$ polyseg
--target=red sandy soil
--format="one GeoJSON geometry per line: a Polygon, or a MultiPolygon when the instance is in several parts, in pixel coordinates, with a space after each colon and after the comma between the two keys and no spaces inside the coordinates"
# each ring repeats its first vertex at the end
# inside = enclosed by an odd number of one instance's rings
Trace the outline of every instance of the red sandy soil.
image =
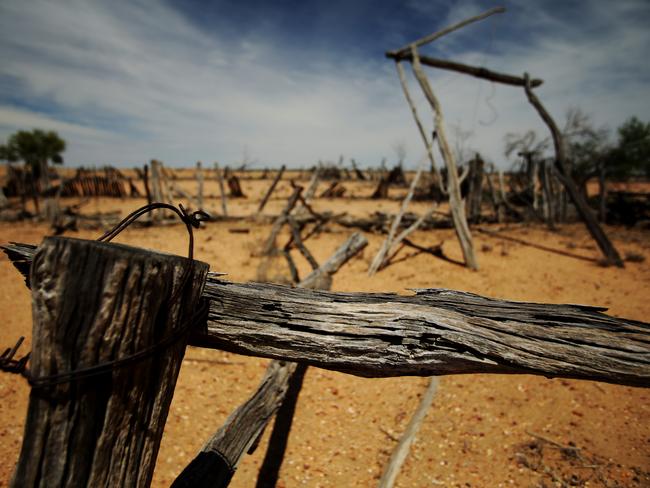
{"type": "MultiPolygon", "coordinates": [[[[534,376],[466,375],[443,377],[437,395],[397,481],[397,486],[520,487],[563,486],[650,486],[650,390],[577,380],[548,379],[534,376]],[[575,449],[563,450],[543,438],[575,449]]],[[[499,233],[574,255],[568,256],[474,232],[480,268],[476,273],[426,254],[403,251],[395,263],[370,278],[365,271],[384,238],[368,233],[369,246],[334,277],[333,291],[389,291],[408,293],[407,288],[440,287],[464,290],[498,298],[544,302],[593,304],[609,307],[609,314],[650,322],[650,235],[648,231],[605,228],[622,254],[644,255],[645,262],[627,262],[625,269],[600,267],[598,250],[581,224],[570,224],[553,233],[539,226],[514,225],[489,227],[499,233]]],[[[342,487],[375,486],[387,461],[429,380],[425,378],[366,379],[310,367],[300,397],[279,486],[342,487]]],[[[229,414],[255,390],[269,360],[239,356],[219,351],[189,348],[183,363],[159,455],[153,486],[167,487],[229,414]]],[[[195,256],[235,281],[255,280],[261,259],[253,255],[270,231],[270,225],[245,221],[210,223],[196,233],[195,256]],[[249,233],[230,233],[234,229],[249,229],[249,233]]],[[[0,378],[0,487],[8,484],[20,448],[29,390],[23,378],[3,373],[0,378]]],[[[19,275],[4,256],[0,261],[0,312],[0,346],[10,346],[20,334],[27,336],[27,352],[31,328],[30,295],[19,275]]],[[[188,238],[182,225],[159,228],[130,228],[118,237],[119,242],[186,255],[188,238]]],[[[316,200],[317,210],[345,211],[361,216],[378,209],[395,213],[401,204],[398,198],[377,202],[362,198],[372,192],[372,184],[344,184],[356,199],[316,200]]],[[[0,223],[0,243],[11,241],[38,243],[50,230],[42,223],[0,223]]],[[[354,231],[331,225],[327,231],[307,242],[318,261],[324,260],[354,231]]],[[[255,454],[244,457],[230,486],[253,487],[268,439],[269,428],[255,454]]],[[[244,180],[242,186],[249,198],[229,203],[231,215],[252,214],[270,181],[244,180]]],[[[414,233],[413,241],[426,246],[442,242],[445,255],[460,260],[462,255],[451,229],[414,233]]],[[[87,213],[120,209],[123,214],[140,206],[144,200],[99,198],[82,208],[87,213]]],[[[291,189],[284,180],[264,213],[277,215],[291,189]]],[[[286,280],[289,275],[284,263],[277,262],[268,273],[269,279],[286,280]]],[[[217,184],[210,180],[206,188],[210,208],[219,209],[217,184]]],[[[99,230],[82,230],[68,235],[92,239],[101,234],[99,230]]],[[[415,202],[410,209],[421,213],[428,204],[415,202]]],[[[309,266],[296,254],[302,276],[309,266]]],[[[194,193],[195,182],[185,181],[181,184],[194,193]]],[[[405,190],[391,190],[391,197],[403,194],[405,190]]]]}

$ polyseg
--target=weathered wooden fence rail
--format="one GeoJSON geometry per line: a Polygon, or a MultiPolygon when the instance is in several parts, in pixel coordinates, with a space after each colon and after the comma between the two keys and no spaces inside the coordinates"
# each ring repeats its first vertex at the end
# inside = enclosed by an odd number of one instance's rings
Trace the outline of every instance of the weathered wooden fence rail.
{"type": "MultiPolygon", "coordinates": [[[[280,285],[256,283],[239,284],[222,280],[216,274],[208,273],[203,292],[210,303],[208,322],[203,329],[195,329],[188,342],[193,345],[221,349],[243,354],[297,362],[366,377],[416,376],[475,373],[516,373],[592,380],[636,386],[650,387],[650,324],[608,316],[602,308],[579,305],[558,305],[496,300],[468,293],[441,289],[423,289],[410,296],[381,293],[339,293],[293,288],[280,285]]],[[[24,274],[36,248],[18,244],[3,246],[24,274]]]]}

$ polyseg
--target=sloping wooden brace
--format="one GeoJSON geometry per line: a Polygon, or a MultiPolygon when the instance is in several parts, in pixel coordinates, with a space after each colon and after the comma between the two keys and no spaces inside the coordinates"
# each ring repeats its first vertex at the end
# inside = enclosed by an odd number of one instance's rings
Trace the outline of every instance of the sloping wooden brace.
{"type": "Polygon", "coordinates": [[[527,97],[549,129],[553,140],[556,158],[556,166],[559,178],[590,233],[598,245],[608,263],[624,268],[623,260],[599,224],[596,216],[583,197],[572,179],[567,163],[564,139],[554,120],[532,90],[527,72],[523,75],[526,81],[525,90],[527,97]]]}
{"type": "MultiPolygon", "coordinates": [[[[224,425],[218,430],[176,480],[173,484],[172,488],[220,488],[228,485],[235,470],[244,454],[250,451],[275,413],[282,407],[282,420],[274,428],[270,444],[274,449],[273,453],[268,453],[262,468],[266,475],[258,480],[258,487],[263,482],[265,487],[272,480],[277,478],[292,421],[293,414],[306,370],[306,365],[279,361],[271,361],[264,378],[254,394],[231,414],[224,425]],[[290,395],[286,406],[284,400],[288,391],[290,395]]],[[[298,287],[321,286],[330,286],[331,280],[323,281],[322,277],[330,277],[367,244],[366,238],[355,232],[334,254],[325,264],[300,283],[298,287]]]]}
{"type": "Polygon", "coordinates": [[[409,54],[413,47],[417,48],[433,42],[433,41],[462,28],[472,23],[477,22],[495,14],[503,13],[507,10],[503,7],[495,7],[485,12],[457,23],[425,36],[394,51],[387,52],[387,55],[399,57],[409,54]]]}
{"type": "Polygon", "coordinates": [[[183,471],[172,484],[172,488],[222,488],[228,485],[243,455],[250,450],[282,403],[288,388],[289,380],[296,370],[297,364],[283,361],[271,361],[263,379],[252,397],[233,411],[224,424],[204,446],[198,454],[183,471]]]}
{"type": "Polygon", "coordinates": [[[192,314],[200,298],[208,268],[207,264],[180,257],[121,245],[58,237],[47,237],[38,249],[30,274],[34,323],[30,364],[32,383],[23,444],[11,485],[17,488],[44,486],[69,487],[148,487],[151,481],[159,446],[186,344],[187,331],[161,349],[100,374],[75,379],[56,376],[94,367],[110,361],[121,360],[152,347],[179,332],[192,314]],[[192,266],[188,281],[183,276],[188,266],[192,266]]]}
{"type": "MultiPolygon", "coordinates": [[[[470,75],[481,79],[504,84],[523,87],[526,83],[523,77],[496,72],[483,67],[475,67],[452,61],[439,59],[428,56],[420,55],[421,64],[431,67],[447,70],[470,75]]],[[[386,53],[386,57],[395,60],[396,62],[403,61],[413,61],[413,55],[409,52],[403,55],[397,56],[391,53],[386,53]]],[[[531,87],[537,87],[543,84],[543,80],[534,78],[531,82],[531,87]]]]}
{"type": "MultiPolygon", "coordinates": [[[[384,264],[389,251],[392,247],[395,235],[405,212],[413,196],[416,187],[422,172],[422,164],[419,164],[417,172],[401,205],[399,213],[395,217],[392,223],[387,236],[377,254],[373,260],[368,270],[368,275],[371,276],[375,274],[384,264]]],[[[411,230],[411,232],[424,221],[424,217],[417,220],[416,223],[416,227],[411,230]]]]}
{"type": "MultiPolygon", "coordinates": [[[[294,245],[296,247],[314,270],[318,269],[319,265],[309,250],[306,248],[300,235],[301,229],[298,223],[290,216],[287,217],[287,222],[291,232],[291,238],[285,247],[285,251],[289,252],[290,248],[294,245]]],[[[296,280],[295,284],[300,280],[296,280]]]]}
{"type": "Polygon", "coordinates": [[[355,232],[340,246],[328,260],[302,280],[299,285],[301,288],[314,289],[329,289],[332,277],[339,269],[353,257],[367,246],[368,241],[362,234],[355,232]]]}
{"type": "Polygon", "coordinates": [[[288,218],[295,206],[299,198],[303,188],[298,186],[297,185],[289,198],[285,207],[272,226],[271,232],[262,250],[262,255],[268,256],[272,254],[276,248],[276,239],[282,228],[287,222],[288,218]]]}
{"type": "Polygon", "coordinates": [[[425,131],[417,112],[417,109],[413,101],[408,88],[405,72],[399,61],[396,61],[395,65],[403,92],[409,106],[417,127],[426,149],[427,155],[429,159],[431,170],[437,180],[440,189],[443,194],[446,194],[446,190],[440,173],[435,162],[432,149],[433,141],[430,141],[425,131]]]}
{"type": "Polygon", "coordinates": [[[262,212],[267,202],[274,190],[281,178],[287,167],[283,164],[281,168],[275,177],[271,185],[264,196],[259,205],[257,212],[259,214],[262,212]]]}
{"type": "Polygon", "coordinates": [[[420,65],[417,51],[413,46],[412,51],[413,60],[412,65],[414,74],[419,83],[424,94],[431,106],[434,116],[434,122],[438,140],[438,145],[447,169],[447,190],[449,197],[449,204],[455,231],[459,241],[467,267],[474,270],[478,270],[478,262],[475,255],[472,236],[467,221],[464,202],[461,195],[460,184],[463,177],[459,178],[455,158],[447,140],[445,128],[441,106],[430,85],[420,65]]]}
{"type": "Polygon", "coordinates": [[[379,269],[382,269],[389,264],[403,246],[404,241],[408,238],[408,236],[420,227],[422,223],[431,217],[434,210],[430,209],[407,228],[400,233],[394,240],[386,254],[382,264],[379,269]]]}
{"type": "MultiPolygon", "coordinates": [[[[603,313],[605,308],[577,305],[543,304],[492,299],[469,293],[442,289],[420,289],[410,296],[382,293],[334,293],[258,283],[239,284],[220,280],[218,274],[208,273],[203,296],[211,301],[207,327],[194,332],[189,344],[225,350],[248,355],[294,361],[365,377],[423,376],[479,373],[526,374],[591,380],[635,386],[650,387],[650,324],[609,316],[603,313]]],[[[22,244],[2,246],[23,273],[32,257],[36,247],[22,244]]]]}
{"type": "MultiPolygon", "coordinates": [[[[259,472],[256,485],[257,488],[272,488],[276,486],[285,453],[298,399],[307,369],[307,364],[299,363],[292,377],[288,379],[289,384],[287,393],[277,413],[266,454],[259,472]]],[[[329,290],[332,284],[332,277],[342,266],[367,245],[367,241],[360,233],[354,233],[324,264],[316,269],[304,280],[299,283],[297,287],[316,289],[329,290]]]]}
{"type": "Polygon", "coordinates": [[[184,198],[192,205],[196,208],[200,210],[202,207],[200,201],[196,198],[195,198],[182,188],[173,181],[169,181],[169,185],[172,191],[184,198]]]}

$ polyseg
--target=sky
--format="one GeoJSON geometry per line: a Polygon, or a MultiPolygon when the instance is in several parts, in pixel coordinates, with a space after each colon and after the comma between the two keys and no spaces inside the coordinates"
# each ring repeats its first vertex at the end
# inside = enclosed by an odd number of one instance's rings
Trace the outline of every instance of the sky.
{"type": "MultiPolygon", "coordinates": [[[[473,64],[517,75],[526,71],[545,82],[536,92],[560,125],[569,107],[580,107],[596,124],[613,130],[632,115],[650,121],[650,4],[647,0],[507,1],[498,4],[481,1],[413,0],[298,1],[118,0],[1,0],[0,5],[0,144],[16,131],[37,128],[57,131],[67,142],[66,165],[141,165],[154,157],[172,166],[192,165],[197,161],[235,165],[247,162],[253,167],[309,167],[318,162],[353,158],[362,166],[377,166],[384,157],[390,165],[396,161],[400,147],[405,150],[407,167],[414,167],[424,154],[424,147],[400,87],[394,63],[383,55],[424,35],[500,4],[507,12],[464,28],[421,49],[422,54],[473,64]]],[[[469,155],[472,150],[501,167],[508,167],[504,154],[504,135],[534,130],[543,138],[547,131],[520,88],[494,84],[463,75],[424,67],[442,107],[450,138],[469,155]]],[[[431,128],[432,115],[406,63],[410,88],[423,121],[431,128]]]]}

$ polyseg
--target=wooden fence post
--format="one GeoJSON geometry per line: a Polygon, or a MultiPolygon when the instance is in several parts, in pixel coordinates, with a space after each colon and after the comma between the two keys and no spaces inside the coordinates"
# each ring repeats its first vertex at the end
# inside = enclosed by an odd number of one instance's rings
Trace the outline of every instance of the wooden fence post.
{"type": "Polygon", "coordinates": [[[180,257],[120,245],[57,237],[45,238],[34,259],[31,271],[33,314],[33,346],[30,369],[32,385],[22,448],[11,485],[16,488],[43,486],[70,487],[146,487],[150,484],[162,434],[187,340],[186,327],[200,298],[208,269],[207,264],[180,257]],[[188,279],[183,278],[188,266],[192,266],[188,279]]]}
{"type": "Polygon", "coordinates": [[[219,186],[221,199],[222,213],[225,218],[228,214],[227,209],[227,198],[225,192],[224,185],[223,176],[219,167],[218,163],[215,162],[214,166],[215,172],[219,186]]]}
{"type": "Polygon", "coordinates": [[[198,205],[198,210],[204,210],[204,180],[201,161],[199,161],[196,165],[197,192],[197,198],[196,198],[198,205]]]}

